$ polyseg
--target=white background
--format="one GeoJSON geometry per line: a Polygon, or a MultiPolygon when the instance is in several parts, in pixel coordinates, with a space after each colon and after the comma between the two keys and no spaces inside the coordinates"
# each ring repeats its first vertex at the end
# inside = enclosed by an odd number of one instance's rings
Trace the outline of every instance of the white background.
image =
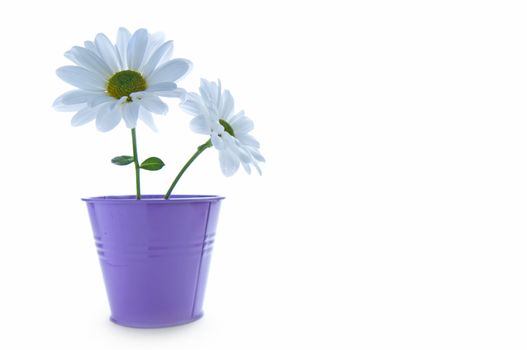
{"type": "MultiPolygon", "coordinates": [[[[527,9],[524,1],[208,1],[50,1],[6,1],[0,13],[0,98],[1,102],[0,153],[1,238],[0,345],[2,349],[338,349],[525,349],[527,345],[527,224],[524,216],[527,208],[527,9]],[[179,85],[195,91],[201,78],[220,79],[235,97],[236,108],[245,110],[256,123],[255,134],[268,161],[262,177],[239,173],[228,179],[221,175],[215,150],[208,150],[185,175],[175,192],[225,195],[202,320],[186,326],[157,330],[130,329],[112,325],[85,206],[79,199],[84,196],[134,193],[133,167],[115,167],[109,161],[114,156],[131,152],[129,131],[122,125],[108,134],[96,132],[94,124],[72,129],[69,124],[71,114],[52,111],[51,102],[69,87],[55,76],[55,69],[68,63],[62,53],[103,31],[114,39],[118,26],[162,31],[175,42],[175,56],[193,60],[195,70],[179,85]]],[[[176,100],[169,100],[170,113],[156,118],[160,131],[157,135],[143,126],[138,129],[140,156],[160,155],[168,165],[159,173],[142,173],[144,193],[163,193],[179,168],[204,138],[189,132],[189,117],[178,109],[176,100]]]]}

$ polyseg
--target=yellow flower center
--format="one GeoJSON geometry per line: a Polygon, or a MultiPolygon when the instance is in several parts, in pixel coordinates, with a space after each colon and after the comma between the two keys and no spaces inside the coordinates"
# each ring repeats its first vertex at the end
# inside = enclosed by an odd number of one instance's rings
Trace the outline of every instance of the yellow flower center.
{"type": "Polygon", "coordinates": [[[108,79],[107,90],[107,94],[118,99],[122,97],[127,96],[129,102],[131,100],[130,94],[134,92],[142,91],[146,90],[147,86],[146,81],[141,74],[135,71],[129,70],[125,70],[116,73],[108,79]]]}

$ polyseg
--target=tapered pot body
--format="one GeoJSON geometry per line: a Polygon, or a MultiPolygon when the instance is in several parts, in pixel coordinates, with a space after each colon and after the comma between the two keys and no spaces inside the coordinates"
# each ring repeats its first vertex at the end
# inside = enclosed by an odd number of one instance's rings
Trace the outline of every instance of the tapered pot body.
{"type": "Polygon", "coordinates": [[[160,196],[143,196],[139,201],[133,196],[113,196],[85,198],[87,205],[111,311],[111,320],[118,324],[131,327],[152,328],[172,326],[190,322],[201,317],[207,279],[222,196],[181,195],[165,200],[160,196]]]}

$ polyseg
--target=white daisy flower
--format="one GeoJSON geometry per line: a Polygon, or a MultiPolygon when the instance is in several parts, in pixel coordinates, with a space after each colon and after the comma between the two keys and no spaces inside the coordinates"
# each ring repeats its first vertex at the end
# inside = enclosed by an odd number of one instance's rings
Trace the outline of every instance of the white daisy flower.
{"type": "Polygon", "coordinates": [[[254,128],[253,122],[245,114],[243,110],[234,115],[234,100],[229,90],[222,90],[221,82],[216,83],[201,79],[200,94],[194,93],[187,93],[185,100],[179,105],[183,110],[194,116],[190,124],[192,130],[197,133],[208,135],[213,146],[218,150],[221,169],[225,176],[231,176],[237,171],[241,163],[247,173],[251,174],[251,165],[253,165],[261,175],[261,170],[257,163],[266,161],[259,151],[260,143],[248,133],[254,128]]]}
{"type": "Polygon", "coordinates": [[[166,114],[168,107],[159,97],[183,97],[186,91],[177,87],[175,82],[182,78],[190,71],[192,64],[189,60],[179,58],[170,60],[173,48],[173,41],[165,41],[162,33],[149,34],[146,29],[139,29],[132,35],[126,28],[119,28],[115,45],[102,33],[98,34],[93,41],[86,41],[83,47],[75,46],[64,55],[77,65],[64,66],[58,69],[57,74],[60,78],[78,89],[67,92],[55,100],[54,107],[60,111],[77,111],[70,122],[74,126],[81,126],[95,119],[97,129],[104,132],[111,130],[124,119],[127,128],[136,128],[138,118],[151,128],[157,130],[151,114],[166,114]]]}

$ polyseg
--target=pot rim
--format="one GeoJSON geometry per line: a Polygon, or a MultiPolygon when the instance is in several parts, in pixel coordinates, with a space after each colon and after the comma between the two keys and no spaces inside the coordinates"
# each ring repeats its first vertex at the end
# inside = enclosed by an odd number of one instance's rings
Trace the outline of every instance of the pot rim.
{"type": "Polygon", "coordinates": [[[165,200],[163,195],[141,195],[141,199],[137,200],[135,195],[120,195],[98,196],[81,198],[81,200],[89,203],[98,202],[117,204],[117,203],[124,204],[135,204],[139,205],[152,204],[172,204],[177,203],[200,202],[213,202],[225,199],[225,197],[217,195],[202,195],[187,194],[183,195],[171,195],[169,200],[165,200]]]}

